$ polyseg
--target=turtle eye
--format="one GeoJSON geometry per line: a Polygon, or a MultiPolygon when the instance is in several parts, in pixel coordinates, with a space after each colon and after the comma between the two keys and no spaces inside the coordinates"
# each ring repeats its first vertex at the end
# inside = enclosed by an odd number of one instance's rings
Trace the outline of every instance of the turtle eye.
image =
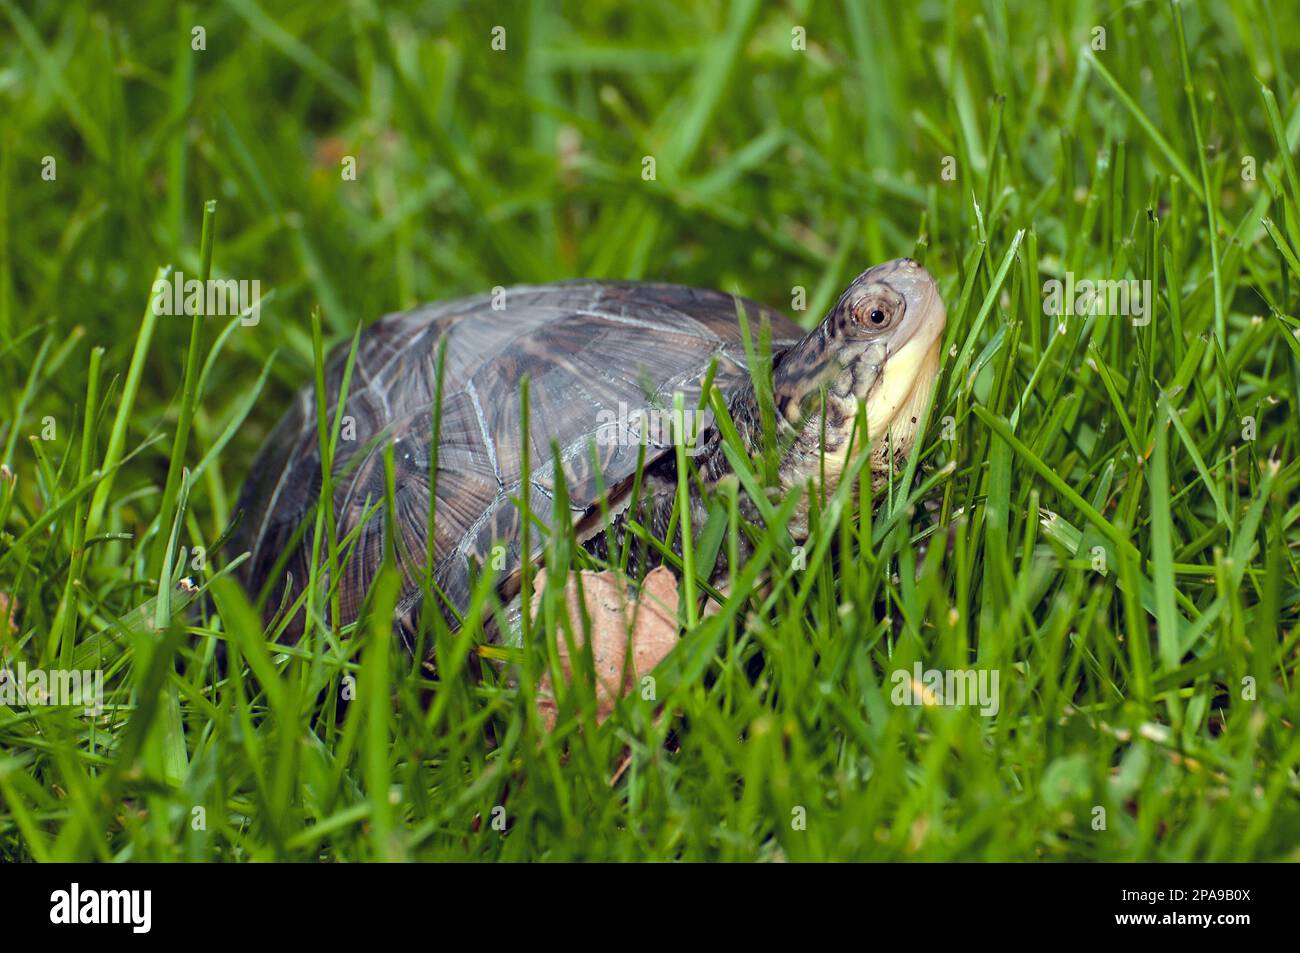
{"type": "Polygon", "coordinates": [[[861,328],[872,331],[878,331],[886,329],[892,324],[893,314],[893,309],[877,295],[870,295],[854,303],[851,310],[853,320],[861,328]]]}

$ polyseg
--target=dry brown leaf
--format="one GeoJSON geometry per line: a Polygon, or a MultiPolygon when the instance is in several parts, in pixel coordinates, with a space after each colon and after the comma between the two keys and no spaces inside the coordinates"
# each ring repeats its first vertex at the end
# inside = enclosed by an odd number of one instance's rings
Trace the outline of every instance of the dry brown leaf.
{"type": "MultiPolygon", "coordinates": [[[[650,672],[675,646],[679,637],[677,618],[678,600],[676,579],[668,569],[660,566],[647,575],[637,596],[628,596],[626,581],[618,573],[585,571],[570,574],[565,587],[565,603],[569,618],[573,621],[575,647],[580,650],[584,644],[581,603],[584,596],[591,630],[593,660],[596,677],[597,723],[605,721],[620,697],[628,693],[640,677],[650,672]],[[631,665],[625,672],[629,630],[632,638],[631,665]],[[580,575],[582,592],[578,585],[580,575]]],[[[540,681],[537,704],[548,730],[554,727],[558,715],[549,673],[540,681]]],[[[557,649],[566,680],[573,678],[567,639],[560,632],[557,649]]],[[[532,605],[534,614],[540,611],[540,597],[545,581],[544,569],[535,578],[532,605]]]]}
{"type": "Polygon", "coordinates": [[[18,604],[16,599],[4,592],[0,592],[0,624],[7,624],[9,635],[17,634],[19,630],[16,621],[18,604]]]}

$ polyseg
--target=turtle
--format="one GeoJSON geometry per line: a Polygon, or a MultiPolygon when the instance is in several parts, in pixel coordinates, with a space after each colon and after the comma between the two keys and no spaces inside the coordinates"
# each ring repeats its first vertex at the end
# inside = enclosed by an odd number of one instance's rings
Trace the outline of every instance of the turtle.
{"type": "MultiPolygon", "coordinates": [[[[522,553],[520,501],[526,492],[533,518],[551,526],[558,478],[562,478],[578,541],[599,557],[617,551],[626,532],[627,508],[642,455],[638,519],[662,539],[669,530],[677,484],[677,440],[690,427],[658,425],[680,391],[683,407],[696,408],[710,368],[743,445],[757,457],[764,429],[752,355],[764,353],[742,329],[742,314],[752,329],[770,328],[771,408],[780,439],[776,491],[796,489],[815,477],[833,488],[853,453],[869,452],[873,483],[878,485],[912,444],[937,371],[946,313],[936,282],[923,266],[907,257],[873,266],[854,278],[818,325],[807,331],[773,308],[729,293],[664,283],[588,280],[517,286],[386,315],[359,336],[342,417],[337,406],[350,352],[346,341],[329,356],[325,374],[328,420],[343,423],[331,477],[338,539],[356,538],[339,580],[339,626],[355,622],[385,553],[385,448],[391,442],[395,489],[392,522],[402,579],[394,626],[409,650],[415,643],[430,544],[439,610],[456,627],[469,607],[476,570],[493,559],[502,599],[518,598],[522,565],[540,556],[543,533],[531,533],[529,554],[522,553]],[[440,349],[444,348],[436,469],[434,539],[428,539],[434,406],[440,349]],[[529,481],[524,489],[521,380],[529,377],[529,481]],[[866,440],[854,426],[860,400],[866,403],[866,440]]],[[[315,512],[322,486],[315,388],[308,385],[275,426],[253,464],[237,504],[233,547],[249,554],[237,571],[248,592],[262,596],[267,623],[301,594],[308,580],[315,512]]],[[[708,415],[697,422],[688,457],[700,476],[690,481],[692,528],[705,525],[707,492],[731,472],[719,425],[708,415]]],[[[298,609],[279,637],[292,643],[303,631],[304,612],[298,609]]],[[[798,509],[789,529],[796,541],[808,535],[806,513],[798,509]]]]}

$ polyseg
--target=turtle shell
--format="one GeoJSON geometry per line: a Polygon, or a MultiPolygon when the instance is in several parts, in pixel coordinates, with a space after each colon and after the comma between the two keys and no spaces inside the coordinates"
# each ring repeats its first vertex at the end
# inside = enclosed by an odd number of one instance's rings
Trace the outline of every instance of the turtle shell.
{"type": "MultiPolygon", "coordinates": [[[[725,394],[748,377],[736,303],[742,303],[754,334],[763,318],[770,322],[774,355],[796,342],[804,332],[786,317],[754,302],[723,293],[667,284],[582,281],[510,288],[503,292],[438,303],[386,316],[361,334],[332,475],[338,540],[357,535],[341,573],[341,625],[354,621],[385,552],[384,445],[394,444],[396,550],[404,575],[397,622],[409,634],[418,618],[428,525],[432,423],[439,344],[447,339],[436,487],[435,579],[447,599],[463,614],[470,600],[471,560],[487,566],[496,545],[504,546],[504,576],[508,580],[520,568],[520,511],[511,498],[522,498],[520,378],[529,375],[530,508],[547,527],[554,520],[554,441],[575,521],[598,505],[602,486],[607,494],[628,483],[636,468],[640,439],[623,431],[641,415],[672,407],[672,393],[681,390],[692,407],[710,362],[717,357],[716,381],[725,394]],[[599,474],[593,469],[591,445],[599,457],[599,474]]],[[[268,615],[307,586],[315,507],[322,485],[314,389],[308,386],[270,434],[241,493],[234,551],[252,554],[241,567],[243,582],[256,595],[271,581],[268,615]]],[[[347,356],[347,342],[331,354],[326,370],[329,419],[333,422],[347,356]]],[[[671,451],[670,445],[648,444],[647,462],[671,451]]],[[[303,631],[300,612],[283,636],[292,641],[303,631]]],[[[533,535],[535,558],[541,546],[539,533],[533,535]]]]}

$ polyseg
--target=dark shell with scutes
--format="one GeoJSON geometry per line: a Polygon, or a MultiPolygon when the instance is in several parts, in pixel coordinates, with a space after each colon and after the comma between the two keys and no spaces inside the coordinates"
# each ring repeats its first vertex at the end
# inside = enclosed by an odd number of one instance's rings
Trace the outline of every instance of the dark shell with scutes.
{"type": "MultiPolygon", "coordinates": [[[[428,519],[431,420],[439,342],[447,339],[437,482],[435,582],[459,613],[470,603],[471,560],[485,566],[496,544],[505,546],[504,579],[516,574],[520,564],[520,511],[510,498],[521,496],[520,379],[530,377],[530,507],[546,526],[554,519],[552,443],[556,442],[575,522],[598,506],[602,486],[611,497],[630,485],[638,461],[639,439],[603,431],[672,405],[672,392],[682,390],[688,407],[694,406],[710,361],[717,359],[716,381],[725,394],[749,378],[737,306],[743,304],[755,341],[761,320],[770,323],[774,355],[796,343],[804,332],[786,317],[756,303],[719,292],[666,284],[581,281],[509,288],[502,296],[483,295],[434,304],[385,317],[362,333],[343,417],[354,421],[354,440],[340,440],[333,474],[338,540],[357,534],[340,582],[342,625],[355,620],[384,552],[384,444],[394,443],[396,549],[404,576],[397,617],[403,635],[412,635],[419,616],[428,519]],[[592,442],[600,459],[598,474],[592,470],[592,442]]],[[[322,485],[314,391],[308,386],[277,425],[254,464],[240,498],[232,552],[252,554],[240,568],[243,583],[254,595],[270,582],[267,617],[298,597],[307,584],[315,506],[322,485]]],[[[325,373],[333,422],[349,341],[332,353],[325,373]]],[[[290,642],[301,634],[301,611],[282,636],[290,642]]],[[[673,450],[653,443],[647,449],[647,463],[673,450]]]]}

